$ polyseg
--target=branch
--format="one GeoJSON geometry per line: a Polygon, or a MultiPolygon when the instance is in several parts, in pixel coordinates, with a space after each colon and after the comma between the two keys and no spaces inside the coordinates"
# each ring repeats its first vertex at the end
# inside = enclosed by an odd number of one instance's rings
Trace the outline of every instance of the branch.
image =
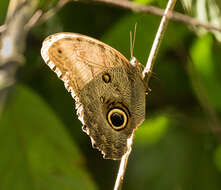
{"type": "Polygon", "coordinates": [[[24,61],[23,54],[25,46],[25,42],[27,31],[24,27],[32,15],[35,10],[37,6],[38,1],[34,0],[29,1],[23,0],[11,0],[9,4],[7,15],[3,31],[1,35],[0,47],[0,114],[2,110],[10,87],[14,84],[15,80],[15,76],[17,69],[24,61]]]}
{"type": "Polygon", "coordinates": [[[148,84],[148,82],[151,76],[152,71],[155,61],[160,45],[164,34],[166,30],[169,18],[172,11],[175,5],[176,1],[177,0],[169,0],[168,4],[166,8],[165,13],[162,19],[159,27],[155,38],[149,55],[148,60],[144,69],[143,74],[144,81],[148,84]]]}
{"type": "MultiPolygon", "coordinates": [[[[147,64],[146,68],[144,69],[143,76],[148,79],[150,78],[150,73],[148,72],[152,71],[153,66],[160,44],[161,40],[162,42],[163,35],[167,27],[169,16],[173,10],[174,6],[175,6],[176,0],[169,0],[167,6],[165,10],[164,16],[162,17],[160,25],[157,32],[156,37],[153,44],[147,64]]],[[[134,134],[133,133],[129,139],[128,138],[127,145],[128,149],[126,153],[122,157],[119,169],[117,178],[115,184],[114,190],[121,190],[122,188],[123,180],[127,165],[128,160],[131,150],[133,139],[134,134]]]]}
{"type": "MultiPolygon", "coordinates": [[[[109,6],[114,6],[129,10],[140,13],[151,14],[153,14],[159,16],[163,16],[164,14],[164,10],[156,7],[154,6],[144,5],[138,4],[134,2],[126,0],[68,0],[70,1],[79,2],[90,3],[105,4],[109,6]]],[[[216,27],[208,23],[201,22],[191,17],[174,11],[173,13],[168,16],[169,19],[183,23],[184,23],[193,27],[202,27],[209,31],[217,31],[221,32],[221,28],[216,27]]]]}
{"type": "Polygon", "coordinates": [[[6,24],[4,24],[0,26],[0,33],[4,32],[7,28],[6,24]]]}
{"type": "MultiPolygon", "coordinates": [[[[125,0],[59,0],[59,1],[55,7],[51,9],[44,13],[42,10],[38,10],[36,14],[35,13],[33,17],[34,22],[30,22],[27,27],[30,28],[34,26],[36,24],[40,24],[46,22],[49,18],[53,16],[65,5],[70,2],[93,3],[91,4],[103,4],[109,6],[113,6],[128,10],[130,10],[138,13],[151,14],[159,16],[163,16],[164,14],[164,10],[154,6],[137,4],[137,3],[131,1],[125,0]]],[[[175,21],[179,22],[184,23],[193,27],[201,27],[209,31],[216,31],[221,32],[221,28],[214,26],[209,23],[201,22],[191,17],[174,11],[174,12],[169,15],[168,18],[175,21]]],[[[0,33],[1,31],[1,26],[0,28],[0,33]]]]}
{"type": "Polygon", "coordinates": [[[131,150],[131,149],[133,142],[134,132],[129,139],[127,141],[127,148],[128,148],[126,153],[122,156],[119,169],[117,177],[114,188],[114,190],[121,190],[122,188],[123,180],[127,165],[128,160],[131,150]]]}
{"type": "Polygon", "coordinates": [[[53,16],[63,7],[69,2],[71,1],[69,0],[59,0],[56,5],[56,6],[50,9],[46,12],[45,13],[41,10],[40,9],[35,12],[35,13],[30,20],[26,25],[25,27],[29,29],[36,25],[37,24],[41,24],[45,22],[50,18],[53,16]]]}

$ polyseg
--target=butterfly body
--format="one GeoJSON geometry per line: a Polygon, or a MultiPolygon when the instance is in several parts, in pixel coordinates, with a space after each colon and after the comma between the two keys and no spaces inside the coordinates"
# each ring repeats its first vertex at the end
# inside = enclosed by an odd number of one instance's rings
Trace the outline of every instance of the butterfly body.
{"type": "Polygon", "coordinates": [[[59,78],[64,81],[66,89],[71,92],[75,102],[78,116],[83,125],[83,130],[90,136],[93,146],[102,151],[104,158],[113,159],[120,159],[126,152],[128,148],[127,141],[131,136],[135,130],[145,119],[145,84],[142,78],[142,70],[139,64],[132,64],[120,53],[111,47],[99,41],[89,37],[78,34],[70,33],[59,33],[49,37],[44,41],[41,53],[43,58],[50,68],[55,71],[59,78]]]}

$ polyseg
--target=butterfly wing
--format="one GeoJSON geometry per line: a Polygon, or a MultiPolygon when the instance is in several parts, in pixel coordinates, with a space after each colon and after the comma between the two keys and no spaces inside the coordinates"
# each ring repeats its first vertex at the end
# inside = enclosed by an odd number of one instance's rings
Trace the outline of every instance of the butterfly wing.
{"type": "Polygon", "coordinates": [[[41,51],[42,56],[44,60],[51,69],[57,74],[59,78],[65,82],[65,86],[69,92],[74,90],[75,94],[82,90],[84,86],[96,76],[100,73],[111,68],[124,65],[126,67],[128,67],[129,63],[127,59],[121,54],[114,49],[107,45],[95,39],[83,35],[71,33],[60,33],[49,36],[43,43],[41,51]]]}
{"type": "Polygon", "coordinates": [[[95,39],[78,34],[70,33],[59,33],[50,36],[44,40],[41,52],[42,56],[47,65],[51,68],[64,83],[67,90],[70,91],[75,101],[78,117],[81,121],[84,127],[83,129],[90,137],[93,145],[103,152],[105,158],[114,159],[120,159],[127,150],[128,148],[127,141],[131,136],[137,126],[144,120],[145,112],[145,91],[142,79],[137,72],[136,68],[132,66],[126,58],[120,53],[111,47],[95,39]],[[128,117],[130,117],[127,128],[120,131],[116,131],[110,127],[107,121],[107,114],[109,110],[109,105],[114,105],[117,103],[124,105],[128,111],[128,117]],[[102,80],[103,73],[108,73],[107,78],[110,77],[112,81],[107,84],[102,80]]]}

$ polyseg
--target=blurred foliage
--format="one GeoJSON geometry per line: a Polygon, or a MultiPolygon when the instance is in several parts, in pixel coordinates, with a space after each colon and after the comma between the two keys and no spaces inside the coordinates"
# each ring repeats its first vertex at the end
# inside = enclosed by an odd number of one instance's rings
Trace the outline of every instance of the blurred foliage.
{"type": "Polygon", "coordinates": [[[198,77],[202,85],[204,90],[202,91],[208,95],[209,101],[212,105],[212,107],[213,107],[219,111],[221,111],[221,104],[220,100],[221,94],[221,84],[219,80],[218,79],[220,73],[219,72],[216,68],[214,61],[213,49],[212,44],[213,46],[213,40],[212,36],[208,35],[206,35],[196,39],[196,40],[193,44],[190,50],[190,54],[194,65],[195,71],[195,73],[198,77]]]}
{"type": "Polygon", "coordinates": [[[96,189],[84,169],[84,161],[77,147],[70,138],[63,125],[58,119],[51,109],[41,99],[35,92],[23,86],[17,85],[17,87],[13,90],[11,99],[12,99],[2,116],[0,123],[0,137],[1,158],[0,167],[0,189],[19,189],[23,190],[38,189],[80,189],[96,189]]]}
{"type": "MultiPolygon", "coordinates": [[[[197,20],[207,23],[209,23],[219,28],[221,27],[221,5],[220,0],[184,0],[180,1],[182,2],[185,9],[190,15],[194,16],[197,20]]],[[[195,28],[195,31],[200,35],[207,33],[207,32],[209,32],[202,28],[195,28]]],[[[217,40],[221,42],[221,33],[216,31],[211,32],[213,33],[217,40]]]]}
{"type": "Polygon", "coordinates": [[[0,16],[0,24],[3,24],[4,22],[5,16],[6,18],[8,4],[9,2],[9,0],[2,0],[4,1],[0,1],[0,9],[1,7],[0,16]]]}
{"type": "Polygon", "coordinates": [[[39,8],[45,11],[50,10],[50,8],[54,8],[59,1],[60,0],[39,0],[39,4],[38,8],[39,8]]]}
{"type": "Polygon", "coordinates": [[[155,118],[147,120],[144,122],[143,126],[149,126],[147,127],[142,127],[137,131],[136,136],[136,143],[140,144],[140,145],[144,144],[142,145],[154,144],[161,140],[161,137],[163,137],[167,131],[171,121],[170,120],[168,117],[162,114],[155,118]]]}
{"type": "Polygon", "coordinates": [[[154,0],[134,0],[134,2],[141,4],[147,4],[153,2],[154,2],[154,0]]]}
{"type": "MultiPolygon", "coordinates": [[[[91,148],[90,138],[81,129],[81,124],[74,111],[74,103],[70,95],[65,89],[62,81],[58,80],[55,74],[46,66],[40,55],[41,44],[45,37],[51,34],[62,31],[82,33],[99,39],[112,46],[130,58],[129,43],[129,32],[138,22],[134,54],[144,66],[161,18],[151,15],[137,14],[117,8],[104,6],[73,2],[68,4],[46,22],[33,28],[28,36],[25,54],[26,62],[19,70],[17,74],[17,83],[11,91],[7,104],[0,120],[0,189],[8,190],[29,189],[43,190],[58,189],[113,189],[119,162],[103,159],[100,152],[91,148]]],[[[123,189],[132,190],[136,189],[165,190],[217,190],[221,189],[221,148],[220,144],[221,82],[220,72],[221,46],[216,37],[210,34],[197,35],[183,24],[177,23],[171,21],[164,37],[156,62],[153,75],[150,84],[151,91],[147,96],[147,112],[146,120],[138,129],[135,136],[133,149],[129,161],[123,189]]],[[[3,24],[7,10],[8,0],[0,0],[0,23],[3,24]]],[[[41,0],[38,7],[47,10],[55,5],[57,1],[41,0]]],[[[165,5],[165,1],[149,0],[133,0],[138,3],[153,3],[160,6],[165,5]]],[[[182,10],[178,2],[178,11],[182,10]]]]}

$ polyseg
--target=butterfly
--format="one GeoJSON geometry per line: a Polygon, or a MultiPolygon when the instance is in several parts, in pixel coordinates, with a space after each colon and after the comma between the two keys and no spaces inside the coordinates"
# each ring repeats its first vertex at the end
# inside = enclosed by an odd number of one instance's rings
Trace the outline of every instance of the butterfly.
{"type": "Polygon", "coordinates": [[[101,151],[104,158],[108,159],[119,160],[127,151],[129,147],[128,139],[132,137],[136,129],[145,120],[145,110],[146,82],[142,76],[143,69],[141,65],[134,57],[129,61],[119,52],[110,46],[98,40],[84,35],[73,33],[57,33],[46,38],[43,43],[41,50],[41,54],[45,62],[57,75],[64,83],[65,87],[71,94],[75,101],[78,118],[83,124],[82,130],[89,135],[93,147],[101,151]]]}

